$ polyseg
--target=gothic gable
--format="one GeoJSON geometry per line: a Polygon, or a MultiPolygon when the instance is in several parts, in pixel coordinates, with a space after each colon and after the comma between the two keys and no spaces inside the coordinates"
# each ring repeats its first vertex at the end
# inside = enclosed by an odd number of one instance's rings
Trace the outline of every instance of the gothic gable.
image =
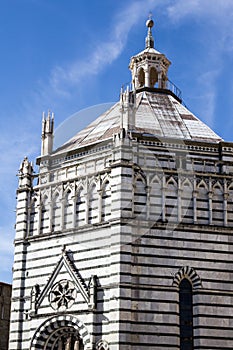
{"type": "Polygon", "coordinates": [[[74,262],[72,253],[71,251],[67,251],[63,247],[62,255],[57,264],[54,270],[50,276],[46,284],[41,292],[39,286],[37,285],[32,289],[31,296],[32,312],[37,313],[45,297],[49,295],[49,300],[50,304],[53,309],[61,311],[61,307],[68,308],[74,303],[77,295],[77,290],[80,294],[83,301],[87,304],[90,309],[95,309],[96,280],[96,276],[91,276],[88,286],[85,281],[81,275],[74,262]],[[65,269],[68,275],[69,275],[69,279],[62,279],[58,281],[58,276],[62,269],[65,269]]]}

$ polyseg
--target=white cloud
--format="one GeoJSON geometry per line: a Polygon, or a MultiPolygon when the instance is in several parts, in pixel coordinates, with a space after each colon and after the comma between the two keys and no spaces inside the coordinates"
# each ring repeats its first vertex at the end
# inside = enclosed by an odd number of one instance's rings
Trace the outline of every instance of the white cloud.
{"type": "MultiPolygon", "coordinates": [[[[8,208],[12,208],[12,213],[16,205],[15,194],[15,175],[24,156],[29,156],[29,160],[38,150],[38,144],[39,138],[38,134],[34,137],[37,122],[40,126],[41,121],[31,117],[45,106],[51,106],[51,101],[54,105],[59,97],[70,97],[70,88],[74,86],[78,86],[84,77],[96,75],[116,59],[117,59],[123,50],[127,40],[128,35],[132,27],[143,13],[147,16],[148,12],[155,6],[154,0],[136,1],[132,0],[129,5],[123,8],[112,20],[111,27],[107,32],[109,33],[103,42],[93,43],[92,50],[87,57],[74,59],[68,66],[56,66],[51,72],[49,82],[42,81],[38,82],[37,89],[32,90],[31,98],[26,100],[23,107],[24,125],[16,125],[7,130],[5,135],[2,135],[0,142],[0,160],[2,165],[0,172],[1,203],[8,208]]],[[[13,214],[9,217],[4,218],[4,227],[0,227],[0,235],[1,239],[0,254],[2,264],[0,270],[0,280],[5,280],[6,272],[10,273],[13,259],[13,241],[14,231],[12,221],[13,214]]],[[[1,119],[4,120],[4,114],[1,119]]]]}
{"type": "MultiPolygon", "coordinates": [[[[187,0],[189,1],[180,0],[170,1],[167,7],[167,15],[170,22],[175,26],[182,25],[188,21],[193,25],[194,36],[197,32],[196,38],[198,37],[199,43],[202,50],[197,53],[196,67],[200,67],[198,70],[203,72],[200,76],[196,78],[196,82],[203,95],[195,97],[198,99],[197,107],[203,116],[204,119],[210,127],[214,127],[215,117],[215,112],[217,100],[218,79],[225,64],[225,52],[233,52],[233,33],[232,29],[233,13],[233,0],[187,0]]],[[[191,32],[189,37],[192,37],[191,32]]]]}
{"type": "Polygon", "coordinates": [[[220,17],[227,14],[229,19],[230,14],[232,17],[233,8],[233,4],[232,0],[224,0],[220,1],[210,0],[190,0],[186,1],[180,0],[176,0],[178,1],[173,1],[171,5],[169,5],[167,10],[170,18],[171,19],[176,22],[189,16],[193,17],[197,17],[203,16],[207,17],[208,21],[213,20],[213,16],[220,17]]]}
{"type": "MultiPolygon", "coordinates": [[[[97,74],[119,57],[126,43],[128,35],[132,27],[138,20],[144,12],[146,17],[148,14],[148,9],[155,6],[154,0],[147,0],[145,1],[134,1],[115,16],[112,22],[112,28],[110,29],[109,38],[104,41],[94,45],[93,50],[89,53],[88,57],[83,58],[82,60],[78,59],[70,63],[70,65],[66,67],[59,66],[55,67],[51,73],[50,80],[50,84],[54,91],[63,94],[64,92],[63,85],[66,89],[70,85],[77,84],[85,77],[97,74]]],[[[156,3],[159,4],[160,0],[156,3]]]]}
{"type": "Polygon", "coordinates": [[[218,54],[224,51],[233,51],[233,33],[232,29],[233,11],[233,0],[224,0],[220,1],[210,0],[193,0],[185,1],[181,0],[171,1],[167,8],[167,14],[169,19],[175,24],[181,23],[181,22],[191,18],[193,21],[194,31],[195,29],[195,21],[202,20],[202,23],[206,24],[205,32],[202,32],[202,36],[199,38],[203,37],[203,40],[205,40],[209,28],[209,33],[214,33],[215,37],[212,43],[206,41],[206,47],[209,47],[210,44],[214,45],[214,52],[218,54]]]}

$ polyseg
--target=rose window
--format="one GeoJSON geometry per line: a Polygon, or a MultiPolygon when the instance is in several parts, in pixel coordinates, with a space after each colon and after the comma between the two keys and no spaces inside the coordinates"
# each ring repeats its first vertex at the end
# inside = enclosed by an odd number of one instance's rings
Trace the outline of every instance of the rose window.
{"type": "Polygon", "coordinates": [[[72,306],[76,298],[77,294],[77,292],[73,283],[73,282],[66,280],[61,280],[53,286],[49,294],[49,300],[50,304],[54,310],[60,311],[64,311],[72,306]]]}

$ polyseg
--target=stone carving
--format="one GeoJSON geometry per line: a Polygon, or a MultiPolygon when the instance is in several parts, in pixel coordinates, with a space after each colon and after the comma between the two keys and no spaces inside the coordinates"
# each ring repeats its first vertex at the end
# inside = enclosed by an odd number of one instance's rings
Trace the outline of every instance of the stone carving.
{"type": "Polygon", "coordinates": [[[49,300],[51,307],[55,310],[60,311],[64,311],[72,306],[76,298],[77,294],[77,292],[74,285],[71,281],[65,280],[61,280],[53,286],[49,294],[49,300]]]}

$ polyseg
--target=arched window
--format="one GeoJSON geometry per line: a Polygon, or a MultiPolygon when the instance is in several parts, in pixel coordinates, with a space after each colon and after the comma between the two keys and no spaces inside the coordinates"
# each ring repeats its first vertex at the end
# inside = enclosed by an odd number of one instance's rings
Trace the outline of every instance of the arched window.
{"type": "Polygon", "coordinates": [[[88,217],[88,223],[90,224],[94,224],[98,222],[98,195],[97,188],[95,184],[93,184],[90,190],[89,195],[89,200],[88,217]]]}
{"type": "Polygon", "coordinates": [[[73,204],[71,192],[72,191],[68,190],[65,196],[64,207],[64,228],[66,228],[67,229],[72,227],[72,223],[73,209],[73,204]]]}
{"type": "Polygon", "coordinates": [[[221,187],[217,184],[213,189],[212,206],[213,224],[218,225],[223,225],[224,215],[223,211],[224,207],[223,206],[224,200],[223,191],[221,187]]]}
{"type": "Polygon", "coordinates": [[[84,191],[85,190],[81,187],[78,192],[77,194],[76,201],[76,226],[81,226],[86,224],[86,199],[84,191]]]}
{"type": "Polygon", "coordinates": [[[161,220],[162,216],[162,192],[161,183],[158,178],[155,178],[152,183],[151,185],[150,198],[150,212],[151,218],[152,216],[154,220],[157,221],[161,220]]]}
{"type": "Polygon", "coordinates": [[[189,280],[185,278],[180,282],[179,289],[179,304],[180,326],[180,350],[193,350],[193,303],[192,290],[192,286],[189,280]]]}
{"type": "Polygon", "coordinates": [[[165,207],[166,219],[171,222],[177,222],[178,216],[178,200],[177,202],[178,195],[177,184],[175,180],[171,179],[170,179],[167,184],[166,197],[165,207]]]}
{"type": "Polygon", "coordinates": [[[55,231],[60,230],[61,228],[61,203],[58,192],[56,193],[53,199],[52,204],[52,230],[55,231]]]}
{"type": "Polygon", "coordinates": [[[138,75],[138,79],[139,87],[143,87],[145,84],[145,73],[143,69],[144,68],[141,68],[138,75]]]}
{"type": "Polygon", "coordinates": [[[208,224],[209,222],[209,204],[208,189],[207,185],[203,182],[198,186],[197,201],[197,220],[199,224],[208,224]]]}
{"type": "Polygon", "coordinates": [[[182,191],[181,214],[182,215],[181,218],[182,222],[187,223],[193,223],[193,189],[191,183],[187,182],[183,183],[182,190],[184,191],[182,191]]]}
{"type": "Polygon", "coordinates": [[[32,236],[36,234],[34,233],[37,233],[38,222],[39,218],[39,214],[37,206],[37,200],[36,198],[32,200],[30,208],[30,221],[29,232],[29,236],[32,236]]]}
{"type": "Polygon", "coordinates": [[[102,220],[105,221],[109,220],[109,219],[111,215],[111,190],[109,182],[108,181],[104,184],[102,192],[102,220]]]}
{"type": "Polygon", "coordinates": [[[158,81],[158,74],[155,68],[153,66],[150,70],[150,87],[154,87],[155,85],[158,81]]]}
{"type": "Polygon", "coordinates": [[[49,231],[49,222],[50,218],[49,213],[49,201],[47,196],[45,195],[42,200],[41,209],[41,215],[40,232],[43,233],[48,233],[49,231]]]}

